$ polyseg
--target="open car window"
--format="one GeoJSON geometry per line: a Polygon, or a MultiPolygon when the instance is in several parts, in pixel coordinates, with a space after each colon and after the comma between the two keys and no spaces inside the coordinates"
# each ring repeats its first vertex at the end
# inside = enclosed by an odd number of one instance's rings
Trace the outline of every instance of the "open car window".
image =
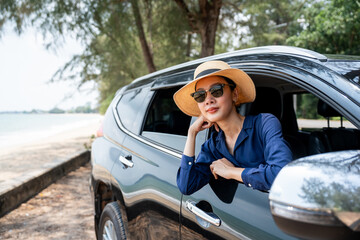
{"type": "Polygon", "coordinates": [[[316,154],[336,151],[360,149],[360,130],[337,111],[328,103],[306,90],[291,83],[276,79],[276,80],[271,79],[267,82],[263,81],[257,82],[257,77],[253,75],[253,79],[256,85],[256,98],[254,102],[241,105],[238,110],[241,115],[255,115],[261,113],[270,113],[276,116],[279,120],[282,126],[283,137],[288,143],[292,151],[294,160],[303,157],[316,154]]]}
{"type": "Polygon", "coordinates": [[[309,133],[306,146],[307,154],[308,155],[346,150],[353,150],[360,149],[360,131],[350,122],[329,104],[326,102],[309,93],[302,93],[298,94],[294,94],[293,98],[295,102],[297,121],[299,128],[299,132],[309,133]]]}

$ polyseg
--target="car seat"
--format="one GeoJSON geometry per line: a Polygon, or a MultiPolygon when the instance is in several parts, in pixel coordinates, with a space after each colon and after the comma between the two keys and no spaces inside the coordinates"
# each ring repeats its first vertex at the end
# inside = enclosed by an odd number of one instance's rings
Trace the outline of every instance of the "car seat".
{"type": "MultiPolygon", "coordinates": [[[[299,136],[301,135],[298,131],[298,127],[295,113],[293,107],[293,103],[292,99],[290,95],[284,97],[284,102],[281,97],[280,93],[277,89],[268,87],[256,87],[256,98],[254,102],[246,105],[248,115],[255,115],[261,113],[270,113],[277,117],[282,125],[283,135],[284,138],[287,142],[293,154],[293,160],[307,155],[306,146],[303,141],[303,137],[299,136]]],[[[246,112],[244,109],[240,109],[240,113],[246,112]]]]}
{"type": "Polygon", "coordinates": [[[323,128],[322,131],[315,131],[310,134],[309,141],[309,154],[316,154],[335,151],[360,149],[360,131],[357,129],[348,129],[343,127],[342,120],[342,115],[326,103],[320,99],[319,99],[317,108],[318,114],[328,119],[327,127],[323,128]],[[341,117],[341,126],[338,128],[334,128],[330,127],[330,117],[341,117]]]}
{"type": "Polygon", "coordinates": [[[168,125],[169,126],[168,133],[186,136],[188,132],[188,129],[190,125],[191,119],[191,117],[187,115],[180,111],[174,111],[170,113],[170,115],[167,126],[168,125]]]}

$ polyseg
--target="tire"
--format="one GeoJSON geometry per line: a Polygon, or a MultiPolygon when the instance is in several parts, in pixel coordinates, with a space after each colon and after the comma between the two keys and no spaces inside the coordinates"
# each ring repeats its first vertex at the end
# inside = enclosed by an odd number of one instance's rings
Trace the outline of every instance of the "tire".
{"type": "Polygon", "coordinates": [[[101,215],[100,220],[98,235],[98,240],[123,240],[127,239],[126,237],[125,228],[122,216],[119,205],[115,202],[111,202],[106,205],[101,215]]]}

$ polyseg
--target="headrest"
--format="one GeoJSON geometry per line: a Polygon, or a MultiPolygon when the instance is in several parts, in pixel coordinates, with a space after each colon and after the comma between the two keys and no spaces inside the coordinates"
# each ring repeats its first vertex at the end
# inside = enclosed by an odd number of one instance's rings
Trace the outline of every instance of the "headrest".
{"type": "Polygon", "coordinates": [[[282,109],[282,105],[281,96],[279,91],[273,88],[265,87],[258,87],[256,90],[256,98],[254,102],[252,103],[250,108],[249,115],[255,115],[261,113],[270,113],[276,116],[279,120],[281,119],[282,109]]]}
{"type": "Polygon", "coordinates": [[[326,118],[327,117],[334,117],[341,116],[341,114],[339,113],[334,109],[326,103],[320,99],[319,99],[317,108],[318,114],[326,118]]]}

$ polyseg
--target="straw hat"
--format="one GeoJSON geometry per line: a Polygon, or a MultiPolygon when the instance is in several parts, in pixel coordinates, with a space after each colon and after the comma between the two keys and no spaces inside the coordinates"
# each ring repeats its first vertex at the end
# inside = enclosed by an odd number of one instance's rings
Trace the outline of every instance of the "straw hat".
{"type": "Polygon", "coordinates": [[[201,114],[197,103],[190,94],[196,91],[195,87],[198,81],[207,77],[214,76],[221,76],[226,77],[232,80],[236,85],[238,92],[238,98],[234,105],[238,106],[242,103],[245,103],[254,101],[256,96],[254,83],[250,77],[243,71],[239,69],[232,68],[226,63],[222,61],[209,61],[201,64],[197,67],[194,73],[194,79],[176,92],[173,97],[175,102],[181,111],[188,115],[197,117],[201,114]]]}

